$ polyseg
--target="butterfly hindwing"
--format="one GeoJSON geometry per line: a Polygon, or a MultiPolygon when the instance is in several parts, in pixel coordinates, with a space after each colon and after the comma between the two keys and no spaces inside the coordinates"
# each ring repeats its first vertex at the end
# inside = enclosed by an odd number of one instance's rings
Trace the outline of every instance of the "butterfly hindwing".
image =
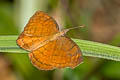
{"type": "Polygon", "coordinates": [[[59,37],[57,40],[51,41],[45,45],[33,51],[29,54],[29,57],[32,62],[33,65],[40,69],[45,70],[51,70],[55,68],[61,68],[68,67],[72,68],[76,67],[79,63],[81,63],[83,59],[82,56],[81,52],[79,48],[70,38],[66,37],[59,37]]]}

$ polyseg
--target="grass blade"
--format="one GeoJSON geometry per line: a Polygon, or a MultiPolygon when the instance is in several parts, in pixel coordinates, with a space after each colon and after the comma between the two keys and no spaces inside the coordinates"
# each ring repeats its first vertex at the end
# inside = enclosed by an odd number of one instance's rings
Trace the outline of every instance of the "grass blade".
{"type": "MultiPolygon", "coordinates": [[[[73,39],[81,49],[84,56],[98,57],[100,58],[109,59],[117,61],[120,61],[120,48],[118,47],[113,46],[109,45],[96,42],[88,41],[87,40],[73,39]]],[[[24,50],[19,48],[16,43],[16,40],[18,36],[0,36],[0,52],[4,52],[17,53],[28,53],[28,52],[24,50]]]]}

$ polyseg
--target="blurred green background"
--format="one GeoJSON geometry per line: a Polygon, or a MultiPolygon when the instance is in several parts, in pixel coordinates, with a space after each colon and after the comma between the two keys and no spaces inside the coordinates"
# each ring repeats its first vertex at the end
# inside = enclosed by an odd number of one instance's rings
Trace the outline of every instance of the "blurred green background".
{"type": "MultiPolygon", "coordinates": [[[[37,10],[44,11],[55,18],[61,29],[73,27],[81,25],[85,25],[88,27],[73,30],[69,31],[67,35],[72,38],[84,39],[94,41],[100,42],[117,46],[120,46],[120,37],[119,39],[120,33],[120,4],[120,0],[0,0],[0,35],[19,35],[22,30],[27,23],[29,19],[37,10]]],[[[120,62],[110,61],[112,60],[107,60],[91,57],[84,57],[84,62],[74,69],[73,70],[68,68],[64,69],[58,69],[50,71],[45,71],[39,70],[32,66],[28,57],[28,54],[23,54],[1,53],[0,56],[0,80],[120,80],[120,62]]]]}

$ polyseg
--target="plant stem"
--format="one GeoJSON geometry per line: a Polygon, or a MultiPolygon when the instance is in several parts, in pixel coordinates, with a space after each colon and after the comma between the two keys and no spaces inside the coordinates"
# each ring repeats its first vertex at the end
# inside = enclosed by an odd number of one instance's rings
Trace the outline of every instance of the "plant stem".
{"type": "MultiPolygon", "coordinates": [[[[109,45],[96,42],[89,41],[85,40],[75,39],[71,39],[75,41],[75,42],[80,48],[82,50],[83,56],[100,57],[99,58],[109,59],[117,61],[120,61],[120,48],[118,47],[113,46],[109,45]]],[[[16,40],[18,36],[0,36],[0,52],[4,52],[17,53],[28,53],[27,51],[19,48],[16,44],[16,40]]]]}

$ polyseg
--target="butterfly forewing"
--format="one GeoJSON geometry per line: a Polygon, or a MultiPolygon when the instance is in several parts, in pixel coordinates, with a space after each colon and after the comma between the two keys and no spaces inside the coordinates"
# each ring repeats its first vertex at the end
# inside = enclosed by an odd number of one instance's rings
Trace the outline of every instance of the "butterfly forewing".
{"type": "Polygon", "coordinates": [[[45,13],[41,11],[37,11],[30,19],[28,23],[24,29],[24,32],[23,33],[27,35],[36,36],[40,36],[38,37],[43,36],[49,36],[54,34],[58,32],[59,32],[59,28],[56,22],[53,18],[49,16],[45,13]]]}
{"type": "Polygon", "coordinates": [[[49,16],[45,13],[41,11],[37,11],[30,19],[28,23],[25,27],[23,32],[21,34],[17,40],[17,43],[21,48],[31,51],[33,50],[33,47],[31,46],[36,46],[36,45],[41,43],[42,42],[46,40],[52,35],[53,35],[58,32],[59,32],[59,29],[57,24],[53,18],[49,16]]]}

